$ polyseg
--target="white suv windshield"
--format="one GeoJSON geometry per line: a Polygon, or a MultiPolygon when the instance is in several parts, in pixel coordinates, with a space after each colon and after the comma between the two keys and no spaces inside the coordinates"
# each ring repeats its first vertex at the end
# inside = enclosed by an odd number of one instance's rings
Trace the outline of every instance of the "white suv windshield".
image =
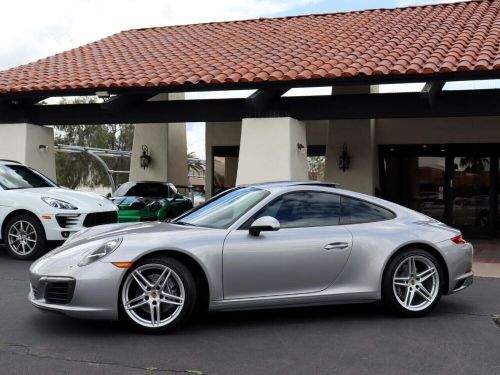
{"type": "Polygon", "coordinates": [[[33,188],[50,187],[58,186],[48,178],[37,172],[29,168],[22,165],[0,165],[0,185],[4,190],[33,188]]]}
{"type": "Polygon", "coordinates": [[[177,224],[198,226],[222,229],[226,229],[251,208],[256,204],[267,196],[270,193],[266,190],[250,187],[231,189],[213,198],[197,208],[180,217],[173,222],[177,224]]]}

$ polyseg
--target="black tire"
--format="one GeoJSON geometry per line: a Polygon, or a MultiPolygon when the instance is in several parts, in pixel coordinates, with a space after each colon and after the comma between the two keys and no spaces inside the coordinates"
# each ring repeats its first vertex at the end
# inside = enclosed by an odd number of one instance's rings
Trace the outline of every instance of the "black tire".
{"type": "MultiPolygon", "coordinates": [[[[189,270],[183,263],[172,257],[163,255],[160,255],[138,261],[129,271],[124,278],[119,292],[118,301],[120,320],[127,324],[132,329],[145,334],[159,334],[174,330],[187,321],[191,317],[196,304],[197,294],[196,282],[193,276],[189,270]],[[128,292],[124,290],[127,286],[127,281],[136,270],[141,270],[145,267],[152,267],[159,265],[169,268],[178,278],[182,284],[184,291],[184,300],[182,306],[174,319],[167,324],[160,326],[152,327],[144,325],[135,320],[137,316],[133,317],[125,310],[124,301],[125,295],[129,296],[130,290],[130,286],[128,292]]],[[[151,308],[149,301],[143,306],[147,306],[135,309],[135,314],[147,316],[148,312],[143,309],[151,308]]],[[[155,282],[155,275],[159,280],[160,274],[160,270],[157,273],[145,274],[149,281],[155,282]]],[[[167,309],[171,308],[169,304],[162,302],[157,305],[167,309]]],[[[168,315],[168,310],[161,312],[160,309],[160,314],[168,315]]],[[[178,287],[177,281],[174,277],[174,284],[178,287]]],[[[154,298],[149,296],[151,303],[153,303],[154,298]]],[[[137,289],[139,293],[143,293],[141,290],[137,289]]]]}
{"type": "MultiPolygon", "coordinates": [[[[442,267],[435,257],[429,251],[416,248],[411,249],[406,249],[395,256],[391,259],[386,268],[383,276],[382,287],[382,302],[385,308],[394,313],[407,317],[418,317],[423,316],[430,312],[438,303],[443,293],[444,280],[442,267]],[[432,300],[426,302],[421,295],[414,291],[416,298],[421,299],[423,305],[421,309],[417,310],[410,309],[404,306],[404,301],[400,302],[397,295],[402,298],[408,287],[394,286],[393,281],[396,272],[400,266],[404,267],[411,257],[417,258],[417,262],[424,261],[429,261],[434,267],[437,274],[434,280],[439,282],[434,291],[432,300]]],[[[419,286],[414,284],[409,288],[416,288],[419,286]]],[[[424,285],[428,291],[429,284],[424,285]]],[[[414,281],[408,280],[409,285],[414,281]]],[[[424,281],[424,283],[433,282],[431,281],[424,281]]],[[[416,305],[414,308],[418,308],[416,305]]]]}
{"type": "MultiPolygon", "coordinates": [[[[9,220],[4,230],[3,236],[7,251],[9,255],[17,259],[26,260],[32,260],[38,258],[46,252],[47,248],[47,244],[45,232],[43,227],[36,217],[28,214],[21,214],[15,216],[9,220]],[[33,228],[36,236],[34,246],[32,249],[26,250],[24,254],[22,248],[17,242],[13,242],[9,234],[15,232],[15,228],[21,224],[22,222],[24,228],[33,228]],[[25,224],[29,222],[29,226],[25,224]]],[[[29,241],[33,241],[32,237],[29,241]]],[[[25,250],[29,247],[25,246],[25,250]]],[[[33,245],[33,242],[29,243],[33,245]]]]}

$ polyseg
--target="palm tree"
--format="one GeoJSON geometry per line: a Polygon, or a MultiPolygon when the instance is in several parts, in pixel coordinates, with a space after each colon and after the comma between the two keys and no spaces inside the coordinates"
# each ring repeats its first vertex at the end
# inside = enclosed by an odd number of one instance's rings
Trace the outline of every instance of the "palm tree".
{"type": "Polygon", "coordinates": [[[465,172],[470,173],[474,173],[483,172],[487,170],[487,168],[486,168],[489,164],[489,158],[477,157],[464,157],[460,159],[460,167],[465,169],[464,170],[465,172]]]}
{"type": "Polygon", "coordinates": [[[190,152],[187,154],[188,166],[188,174],[200,174],[204,172],[205,170],[205,161],[204,161],[200,159],[196,156],[195,152],[190,152]]]}

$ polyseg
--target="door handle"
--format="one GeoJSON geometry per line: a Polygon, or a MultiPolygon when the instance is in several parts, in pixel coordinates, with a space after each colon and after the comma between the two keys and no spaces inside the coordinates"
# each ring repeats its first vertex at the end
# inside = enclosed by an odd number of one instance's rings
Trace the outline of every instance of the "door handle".
{"type": "Polygon", "coordinates": [[[345,242],[334,242],[336,243],[331,243],[324,246],[324,249],[327,250],[341,250],[346,248],[349,247],[349,244],[345,242]]]}

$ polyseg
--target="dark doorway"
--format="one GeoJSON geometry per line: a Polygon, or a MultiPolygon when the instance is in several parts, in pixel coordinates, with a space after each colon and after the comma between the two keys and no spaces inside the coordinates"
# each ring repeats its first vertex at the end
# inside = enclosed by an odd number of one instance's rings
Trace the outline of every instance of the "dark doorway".
{"type": "Polygon", "coordinates": [[[213,181],[212,191],[214,196],[222,192],[235,186],[236,184],[236,179],[239,157],[240,146],[213,146],[212,170],[213,176],[212,182],[213,181]]]}
{"type": "Polygon", "coordinates": [[[498,234],[498,198],[500,149],[497,144],[450,144],[446,145],[388,145],[380,146],[380,164],[382,197],[415,210],[462,230],[464,234],[474,237],[488,237],[498,234]]]}

